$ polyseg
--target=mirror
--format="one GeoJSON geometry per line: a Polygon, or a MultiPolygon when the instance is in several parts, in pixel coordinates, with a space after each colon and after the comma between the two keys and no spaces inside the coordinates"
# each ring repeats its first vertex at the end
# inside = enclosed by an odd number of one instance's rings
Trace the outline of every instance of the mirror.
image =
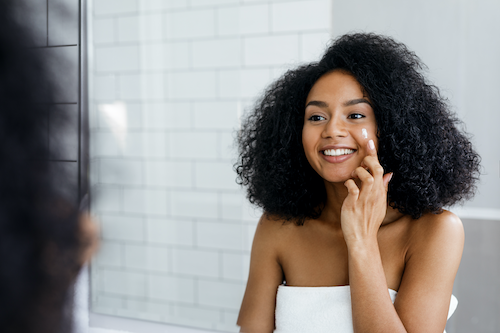
{"type": "Polygon", "coordinates": [[[500,87],[486,76],[493,72],[499,73],[500,48],[480,38],[493,30],[479,23],[498,21],[482,19],[499,7],[489,3],[490,9],[472,7],[472,1],[465,1],[459,6],[453,0],[402,5],[396,1],[389,1],[383,6],[365,0],[360,8],[348,1],[204,1],[200,0],[182,1],[93,1],[88,2],[91,161],[92,211],[100,221],[102,233],[102,248],[91,266],[91,310],[97,313],[228,332],[237,332],[236,320],[247,277],[251,243],[260,211],[247,204],[244,191],[236,184],[232,166],[236,158],[234,140],[241,118],[268,85],[288,69],[304,63],[318,60],[330,39],[349,31],[362,29],[386,33],[402,41],[417,53],[429,67],[431,78],[444,92],[476,137],[475,142],[488,172],[483,176],[480,193],[470,205],[470,217],[477,217],[478,207],[489,207],[493,215],[498,213],[499,184],[498,175],[499,150],[488,150],[492,142],[500,142],[499,132],[491,125],[500,123],[499,113],[489,115],[487,125],[467,110],[489,109],[488,101],[500,87]],[[485,74],[476,62],[488,63],[493,68],[485,74]],[[466,27],[470,27],[479,39],[468,37],[466,27]],[[485,81],[490,82],[479,89],[473,86],[485,81]],[[492,52],[484,52],[483,45],[490,45],[492,52]],[[430,18],[422,25],[422,17],[430,18]]]}
{"type": "Polygon", "coordinates": [[[192,1],[189,7],[181,1],[142,1],[111,6],[108,2],[90,1],[89,29],[91,56],[89,79],[91,83],[90,105],[93,212],[100,220],[103,240],[101,249],[92,266],[92,311],[100,313],[231,332],[239,330],[235,324],[248,273],[251,242],[260,213],[246,202],[244,193],[236,183],[232,166],[236,157],[233,141],[242,115],[271,81],[291,66],[318,59],[330,36],[329,3],[324,1],[294,6],[289,19],[283,9],[288,3],[272,5],[267,3],[246,4],[232,3],[207,6],[205,1],[192,1]],[[295,26],[304,8],[315,20],[295,26]]]}

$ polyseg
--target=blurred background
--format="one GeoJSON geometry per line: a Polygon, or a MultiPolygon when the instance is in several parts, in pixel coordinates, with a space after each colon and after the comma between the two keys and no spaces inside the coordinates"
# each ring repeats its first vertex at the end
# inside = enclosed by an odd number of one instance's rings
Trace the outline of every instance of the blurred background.
{"type": "Polygon", "coordinates": [[[232,165],[237,157],[234,142],[241,118],[268,85],[289,69],[308,62],[317,61],[332,38],[353,31],[371,31],[392,36],[414,50],[428,67],[430,80],[439,87],[463,122],[482,158],[483,172],[475,199],[462,207],[451,207],[463,220],[466,232],[466,246],[454,290],[459,302],[457,310],[448,322],[447,333],[500,331],[500,165],[500,113],[495,99],[500,88],[500,44],[498,40],[500,4],[497,0],[350,1],[346,0],[32,0],[25,16],[40,33],[33,46],[41,51],[62,54],[73,61],[73,67],[60,74],[60,82],[66,89],[65,98],[53,108],[72,116],[73,127],[65,133],[55,133],[51,139],[67,142],[60,161],[74,176],[79,198],[90,192],[91,210],[101,223],[102,247],[88,271],[83,272],[77,288],[77,332],[110,333],[119,330],[131,332],[237,332],[236,320],[248,273],[250,247],[260,211],[248,205],[242,190],[236,184],[232,165]]]}

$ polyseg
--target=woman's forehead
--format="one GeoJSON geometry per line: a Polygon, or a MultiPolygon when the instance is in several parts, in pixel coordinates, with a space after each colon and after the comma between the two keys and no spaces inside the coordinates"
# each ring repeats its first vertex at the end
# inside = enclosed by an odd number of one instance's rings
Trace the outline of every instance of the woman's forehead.
{"type": "Polygon", "coordinates": [[[370,100],[365,91],[365,90],[352,74],[346,71],[340,70],[335,70],[322,75],[315,83],[312,87],[306,99],[306,105],[313,100],[317,100],[323,102],[334,101],[344,103],[347,101],[357,99],[363,99],[370,100]]]}

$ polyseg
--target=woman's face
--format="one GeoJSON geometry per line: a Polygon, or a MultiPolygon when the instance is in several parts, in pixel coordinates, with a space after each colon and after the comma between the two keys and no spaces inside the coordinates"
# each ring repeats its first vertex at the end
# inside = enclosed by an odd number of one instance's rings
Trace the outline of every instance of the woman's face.
{"type": "Polygon", "coordinates": [[[314,84],[307,97],[302,135],[302,141],[306,157],[313,168],[323,179],[329,182],[343,182],[350,178],[353,170],[360,165],[363,159],[367,154],[367,144],[370,139],[374,141],[376,147],[378,147],[378,140],[376,136],[377,126],[375,116],[369,98],[364,94],[361,86],[354,77],[345,72],[337,70],[324,75],[314,84]]]}

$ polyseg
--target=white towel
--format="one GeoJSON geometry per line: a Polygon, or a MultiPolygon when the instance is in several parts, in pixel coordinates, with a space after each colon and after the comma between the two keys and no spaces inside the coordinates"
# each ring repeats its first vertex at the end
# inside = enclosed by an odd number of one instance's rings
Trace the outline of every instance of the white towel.
{"type": "MultiPolygon", "coordinates": [[[[275,333],[306,333],[310,332],[319,333],[353,333],[350,286],[320,287],[301,287],[279,286],[277,296],[275,315],[275,322],[276,326],[275,333]]],[[[452,295],[448,316],[448,318],[452,315],[456,308],[458,303],[457,299],[452,295]]],[[[389,294],[393,304],[397,294],[396,290],[388,289],[389,294]]]]}

